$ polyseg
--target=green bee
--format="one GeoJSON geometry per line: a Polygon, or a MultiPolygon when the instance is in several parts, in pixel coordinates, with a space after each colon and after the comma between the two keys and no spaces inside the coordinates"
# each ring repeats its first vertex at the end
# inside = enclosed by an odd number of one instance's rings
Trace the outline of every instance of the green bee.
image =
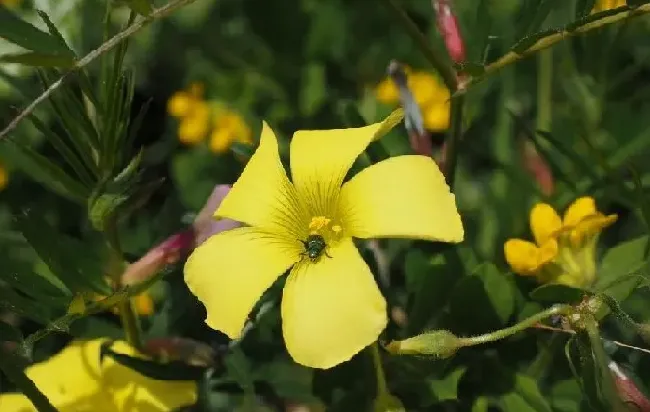
{"type": "Polygon", "coordinates": [[[321,235],[313,234],[308,236],[307,240],[303,241],[301,240],[305,248],[305,251],[301,253],[301,256],[306,256],[313,262],[317,261],[321,254],[325,254],[327,257],[331,258],[325,250],[327,246],[324,239],[321,235]]]}

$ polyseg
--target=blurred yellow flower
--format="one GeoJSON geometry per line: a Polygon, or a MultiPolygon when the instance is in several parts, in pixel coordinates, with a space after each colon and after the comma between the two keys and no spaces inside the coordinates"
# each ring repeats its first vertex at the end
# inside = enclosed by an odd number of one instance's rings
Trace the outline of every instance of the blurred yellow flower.
{"type": "Polygon", "coordinates": [[[368,267],[354,245],[353,238],[411,238],[456,243],[463,240],[464,232],[454,197],[437,165],[430,157],[414,155],[393,157],[366,168],[343,184],[344,178],[355,160],[373,140],[383,135],[401,121],[403,113],[400,109],[382,122],[360,128],[300,131],[294,133],[290,146],[291,182],[287,176],[279,156],[277,138],[264,121],[259,146],[248,162],[242,174],[217,210],[214,216],[244,222],[247,226],[222,232],[211,237],[194,250],[184,268],[185,281],[190,289],[206,307],[208,327],[225,332],[231,339],[239,338],[248,315],[261,296],[285,271],[290,270],[283,292],[281,310],[284,340],[289,353],[297,363],[316,368],[329,368],[346,361],[377,339],[387,324],[386,303],[368,267]]]}
{"type": "Polygon", "coordinates": [[[4,189],[7,185],[9,180],[9,176],[7,171],[3,164],[1,162],[0,165],[0,191],[4,189]]]}
{"type": "Polygon", "coordinates": [[[3,5],[10,8],[15,7],[16,7],[22,3],[22,0],[0,0],[0,5],[3,5]]]}
{"type": "MultiPolygon", "coordinates": [[[[422,113],[425,128],[431,131],[445,131],[449,126],[450,102],[450,92],[438,77],[429,72],[419,71],[413,71],[407,68],[405,71],[407,75],[407,85],[420,109],[422,113]]],[[[375,89],[375,93],[377,100],[385,104],[392,105],[399,102],[399,89],[393,80],[389,76],[379,83],[375,89]]]]}
{"type": "MultiPolygon", "coordinates": [[[[26,374],[47,397],[60,412],[144,412],[169,411],[180,407],[194,404],[197,400],[197,383],[190,381],[165,381],[152,379],[118,363],[109,356],[102,357],[101,348],[103,344],[109,344],[114,352],[132,356],[143,357],[124,341],[118,341],[111,343],[104,338],[90,341],[74,341],[59,353],[43,362],[29,366],[26,370],[26,374]]],[[[15,393],[0,394],[0,409],[4,412],[31,412],[37,410],[24,395],[15,393]]]]}
{"type": "Polygon", "coordinates": [[[214,120],[214,127],[210,139],[210,149],[216,153],[222,153],[226,151],[234,141],[246,144],[252,144],[252,132],[242,117],[238,114],[226,108],[222,108],[218,110],[214,120]]]}
{"type": "Polygon", "coordinates": [[[560,283],[575,287],[588,287],[595,279],[595,246],[600,232],[615,222],[618,215],[605,215],[597,211],[594,199],[590,197],[581,197],[573,202],[567,209],[562,219],[550,205],[543,203],[537,204],[530,212],[530,226],[536,243],[518,239],[509,239],[504,246],[505,259],[515,272],[524,276],[536,276],[540,283],[560,283]]]}
{"type": "Polygon", "coordinates": [[[595,13],[616,8],[626,5],[626,0],[597,0],[592,10],[592,13],[595,13]]]}
{"type": "Polygon", "coordinates": [[[228,150],[234,141],[252,145],[251,131],[242,116],[229,109],[220,106],[212,107],[203,98],[203,86],[198,83],[193,83],[188,90],[179,91],[173,94],[168,101],[167,108],[169,115],[180,119],[178,134],[180,142],[191,145],[200,143],[209,135],[209,148],[216,153],[222,153],[228,150]]]}

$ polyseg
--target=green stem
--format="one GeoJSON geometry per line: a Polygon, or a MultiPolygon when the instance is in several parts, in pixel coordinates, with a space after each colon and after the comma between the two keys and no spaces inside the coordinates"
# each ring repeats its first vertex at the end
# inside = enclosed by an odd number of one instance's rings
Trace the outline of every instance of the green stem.
{"type": "Polygon", "coordinates": [[[399,6],[395,0],[385,0],[384,3],[389,8],[392,13],[399,21],[411,37],[416,43],[427,59],[439,74],[448,89],[454,92],[457,88],[457,80],[454,68],[444,59],[438,55],[430,45],[428,40],[424,34],[422,34],[416,25],[408,16],[404,10],[399,6]]]}
{"type": "Polygon", "coordinates": [[[6,353],[0,353],[0,370],[2,370],[9,380],[13,382],[40,412],[57,412],[57,409],[52,405],[47,397],[40,391],[36,385],[25,373],[17,361],[15,355],[6,353]]]}
{"type": "Polygon", "coordinates": [[[571,306],[567,305],[555,305],[526,319],[510,327],[491,332],[486,334],[465,338],[459,338],[461,342],[461,346],[472,346],[500,340],[515,334],[526,329],[547,318],[557,315],[570,313],[572,310],[571,306]]]}
{"type": "Polygon", "coordinates": [[[377,387],[377,397],[383,396],[388,393],[387,385],[379,351],[379,346],[377,342],[376,342],[371,345],[371,350],[376,377],[377,387]]]}
{"type": "MultiPolygon", "coordinates": [[[[121,324],[124,331],[126,340],[131,346],[137,350],[142,350],[143,347],[141,327],[131,297],[126,297],[116,305],[119,315],[121,324]]],[[[110,251],[109,266],[109,275],[113,282],[113,286],[115,290],[120,290],[122,286],[121,276],[123,272],[123,258],[114,222],[108,222],[105,234],[107,237],[110,251]]]]}
{"type": "Polygon", "coordinates": [[[458,157],[458,150],[460,141],[462,137],[463,119],[464,96],[460,95],[452,98],[450,114],[450,121],[451,127],[448,132],[446,140],[444,170],[444,174],[450,187],[453,191],[455,180],[455,175],[458,157]]]}
{"type": "Polygon", "coordinates": [[[542,38],[537,41],[525,50],[520,52],[510,51],[489,65],[485,66],[484,70],[481,75],[469,78],[459,86],[459,91],[465,92],[470,87],[484,79],[488,76],[511,64],[515,63],[541,50],[551,47],[564,40],[570,38],[601,28],[608,25],[650,13],[650,4],[644,4],[633,9],[631,8],[624,10],[612,15],[607,15],[597,20],[586,23],[570,31],[565,29],[559,31],[542,38]]]}
{"type": "Polygon", "coordinates": [[[553,63],[553,57],[552,50],[546,50],[538,54],[537,92],[537,130],[551,132],[552,118],[552,85],[553,63]]]}

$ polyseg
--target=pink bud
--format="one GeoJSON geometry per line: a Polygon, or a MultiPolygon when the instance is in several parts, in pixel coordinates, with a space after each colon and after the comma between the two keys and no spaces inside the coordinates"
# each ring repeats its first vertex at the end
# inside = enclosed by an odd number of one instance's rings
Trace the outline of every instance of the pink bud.
{"type": "Polygon", "coordinates": [[[465,49],[463,39],[461,34],[456,16],[452,12],[450,5],[447,0],[432,0],[432,4],[436,14],[436,20],[438,28],[445,43],[449,55],[454,63],[461,63],[466,60],[465,49]]]}
{"type": "Polygon", "coordinates": [[[633,381],[629,377],[625,375],[615,362],[611,361],[608,366],[614,378],[618,393],[621,398],[625,403],[634,405],[639,412],[650,412],[650,400],[641,392],[633,381]]]}
{"type": "Polygon", "coordinates": [[[546,160],[541,157],[533,145],[529,142],[525,142],[525,144],[522,148],[522,155],[525,167],[537,182],[541,190],[546,196],[550,196],[554,190],[554,180],[552,172],[546,160]]]}
{"type": "Polygon", "coordinates": [[[223,200],[231,189],[231,185],[216,185],[204,206],[195,219],[193,226],[196,233],[196,245],[199,245],[213,235],[223,231],[239,227],[242,223],[228,219],[222,219],[216,220],[213,215],[223,200]]]}

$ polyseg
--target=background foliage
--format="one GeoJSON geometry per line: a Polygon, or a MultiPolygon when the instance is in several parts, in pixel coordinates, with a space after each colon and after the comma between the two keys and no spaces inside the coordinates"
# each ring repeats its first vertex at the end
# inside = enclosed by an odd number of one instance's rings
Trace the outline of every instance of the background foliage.
{"type": "MultiPolygon", "coordinates": [[[[374,88],[384,77],[391,58],[434,74],[426,56],[386,2],[290,0],[270,2],[199,0],[146,27],[129,40],[128,50],[119,48],[89,65],[72,86],[57,91],[0,144],[0,310],[4,311],[0,340],[17,341],[49,325],[50,332],[31,347],[33,360],[44,360],[74,338],[124,337],[118,316],[107,311],[58,326],[52,322],[64,315],[74,296],[83,292],[108,295],[106,243],[119,246],[130,262],[188,224],[203,205],[215,185],[234,182],[254,147],[263,118],[281,135],[284,157],[293,130],[358,126],[381,119],[394,108],[378,100],[374,88]],[[180,141],[183,118],[168,115],[168,99],[195,83],[203,84],[201,102],[241,117],[253,144],[237,141],[225,152],[215,153],[211,138],[180,141]],[[74,87],[93,90],[105,125],[79,115],[86,103],[74,87]],[[84,162],[99,153],[98,169],[84,162]]],[[[650,127],[647,119],[650,66],[649,20],[645,15],[588,32],[487,76],[468,90],[454,189],[466,229],[466,241],[452,248],[420,242],[383,241],[379,244],[390,271],[379,281],[392,307],[393,319],[384,340],[403,339],[431,329],[449,329],[460,337],[484,333],[511,325],[553,303],[563,303],[562,290],[536,300],[530,292],[539,286],[534,279],[515,276],[504,261],[503,242],[512,237],[530,238],[527,213],[536,202],[545,201],[562,210],[581,194],[595,197],[600,210],[618,214],[619,220],[600,237],[598,283],[618,286],[608,291],[637,323],[650,320],[647,262],[648,203],[650,127]],[[530,151],[552,175],[552,187],[533,172],[530,151]],[[646,284],[617,282],[639,268],[646,284]]],[[[149,289],[155,308],[141,319],[145,339],[177,335],[206,343],[217,351],[216,364],[201,375],[200,410],[232,410],[254,401],[272,410],[288,410],[290,404],[320,405],[330,410],[361,410],[371,405],[376,393],[372,357],[366,352],[331,370],[315,371],[292,364],[282,345],[276,289],[267,296],[253,328],[237,346],[204,324],[204,310],[182,283],[182,262],[171,267],[149,289]]],[[[532,328],[495,343],[463,349],[450,359],[383,356],[389,389],[410,410],[569,411],[599,409],[582,368],[575,377],[565,351],[568,333],[532,328]]],[[[0,124],[4,125],[72,63],[72,56],[84,56],[102,43],[105,0],[67,1],[23,1],[10,12],[41,29],[44,37],[23,36],[21,41],[0,41],[0,124]],[[35,12],[42,10],[58,33],[35,12]]],[[[587,14],[595,2],[556,0],[455,1],[452,8],[458,17],[471,67],[496,60],[526,36],[564,26],[587,14]]],[[[607,357],[615,361],[645,394],[650,387],[650,354],[611,343],[617,341],[642,347],[649,345],[619,317],[609,315],[599,324],[607,357]]],[[[429,0],[396,2],[425,36],[435,54],[446,55],[429,0]]],[[[385,138],[369,159],[412,152],[405,130],[398,128],[385,138]]],[[[115,8],[107,26],[113,34],[126,24],[130,11],[126,5],[115,8]]],[[[8,24],[0,8],[0,37],[10,40],[22,27],[8,24]]],[[[237,129],[228,122],[209,126],[210,132],[237,129]]],[[[446,135],[440,130],[431,133],[437,151],[446,135]]],[[[362,250],[373,269],[378,268],[371,247],[362,250]]],[[[1,389],[14,390],[13,384],[0,376],[1,389]]],[[[135,10],[148,2],[130,1],[135,10]]]]}

